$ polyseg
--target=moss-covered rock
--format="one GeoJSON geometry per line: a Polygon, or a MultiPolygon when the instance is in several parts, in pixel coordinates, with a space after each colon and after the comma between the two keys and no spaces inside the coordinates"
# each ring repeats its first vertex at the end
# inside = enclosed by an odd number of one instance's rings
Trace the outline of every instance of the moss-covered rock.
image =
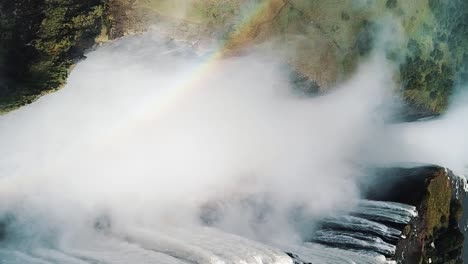
{"type": "Polygon", "coordinates": [[[450,214],[450,207],[452,195],[452,188],[450,179],[447,173],[441,169],[441,170],[427,179],[427,186],[426,188],[427,192],[421,204],[420,209],[424,215],[425,227],[425,234],[428,238],[432,237],[434,232],[448,227],[450,214]]]}
{"type": "Polygon", "coordinates": [[[425,183],[421,186],[423,193],[415,204],[418,208],[419,216],[412,221],[405,229],[405,235],[397,245],[396,256],[398,263],[460,263],[464,240],[464,236],[459,227],[459,219],[461,218],[462,208],[461,202],[455,194],[455,186],[456,176],[451,175],[449,171],[442,168],[433,167],[433,168],[420,175],[425,183]]]}
{"type": "Polygon", "coordinates": [[[396,168],[376,170],[375,183],[370,186],[362,186],[366,198],[378,200],[398,202],[417,206],[418,216],[412,219],[410,223],[403,228],[402,236],[398,242],[394,259],[399,263],[407,264],[428,263],[459,263],[464,238],[459,226],[460,217],[463,212],[462,203],[465,194],[461,192],[459,188],[464,180],[453,175],[449,170],[436,166],[424,166],[413,168],[396,168]]]}

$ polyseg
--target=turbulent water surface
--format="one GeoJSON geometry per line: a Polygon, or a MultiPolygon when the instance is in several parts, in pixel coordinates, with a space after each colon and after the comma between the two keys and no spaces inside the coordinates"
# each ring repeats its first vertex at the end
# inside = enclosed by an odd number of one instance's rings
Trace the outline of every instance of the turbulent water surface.
{"type": "MultiPolygon", "coordinates": [[[[85,233],[76,234],[55,245],[44,243],[28,245],[27,241],[23,241],[19,238],[12,239],[0,252],[0,258],[3,263],[159,263],[175,264],[180,263],[261,263],[281,264],[286,263],[387,263],[385,255],[390,256],[394,255],[396,237],[400,235],[401,231],[364,218],[349,216],[342,216],[324,221],[323,229],[316,231],[314,238],[315,242],[295,243],[271,246],[207,227],[193,227],[185,229],[178,228],[152,229],[133,227],[116,232],[112,230],[111,221],[106,218],[97,219],[94,228],[85,233]]],[[[400,210],[408,215],[414,215],[415,209],[403,205],[390,203],[363,201],[367,205],[372,202],[374,208],[387,212],[394,210],[400,210]]],[[[387,219],[396,223],[406,222],[403,217],[397,215],[387,219]]],[[[357,207],[355,213],[367,212],[357,207]]]]}

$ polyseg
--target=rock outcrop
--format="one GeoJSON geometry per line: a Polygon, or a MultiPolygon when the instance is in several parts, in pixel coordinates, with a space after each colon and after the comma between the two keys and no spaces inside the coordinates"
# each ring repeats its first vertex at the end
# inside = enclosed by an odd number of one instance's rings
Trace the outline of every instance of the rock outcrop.
{"type": "Polygon", "coordinates": [[[367,197],[378,200],[399,202],[416,206],[419,213],[404,229],[402,236],[397,245],[395,257],[398,263],[463,263],[462,256],[464,237],[460,222],[463,212],[463,200],[466,195],[463,190],[464,180],[454,175],[447,169],[435,166],[424,166],[419,168],[403,169],[388,169],[380,172],[377,177],[377,182],[386,182],[376,189],[370,188],[367,193],[367,197]]]}

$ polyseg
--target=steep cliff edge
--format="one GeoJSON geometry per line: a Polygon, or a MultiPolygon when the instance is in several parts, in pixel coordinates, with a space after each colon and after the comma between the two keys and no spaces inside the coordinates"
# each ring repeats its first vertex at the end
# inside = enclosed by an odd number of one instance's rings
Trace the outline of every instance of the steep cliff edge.
{"type": "Polygon", "coordinates": [[[424,166],[418,168],[402,169],[387,169],[377,174],[377,182],[386,182],[383,190],[381,183],[377,189],[370,188],[366,195],[370,198],[379,200],[399,202],[416,206],[419,213],[405,228],[397,246],[395,258],[398,263],[463,263],[463,250],[464,236],[460,222],[463,212],[463,200],[466,195],[463,190],[464,180],[454,175],[447,169],[435,166],[424,166]]]}

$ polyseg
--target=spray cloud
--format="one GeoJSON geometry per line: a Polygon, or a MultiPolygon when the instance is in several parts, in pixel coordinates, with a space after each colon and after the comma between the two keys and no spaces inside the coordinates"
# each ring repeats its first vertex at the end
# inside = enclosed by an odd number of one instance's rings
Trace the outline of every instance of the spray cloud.
{"type": "Polygon", "coordinates": [[[360,156],[364,145],[385,127],[378,110],[392,91],[392,68],[383,57],[376,55],[360,67],[354,77],[327,95],[313,98],[301,98],[291,92],[291,86],[277,61],[254,54],[210,62],[215,65],[196,82],[184,82],[199,66],[201,58],[180,49],[172,53],[160,36],[149,34],[125,39],[94,51],[74,69],[64,89],[41,99],[33,104],[1,117],[0,132],[1,209],[3,213],[16,214],[21,210],[25,223],[45,223],[46,229],[68,230],[70,221],[74,230],[88,226],[102,214],[109,215],[113,225],[128,226],[144,225],[157,227],[200,224],[200,208],[214,201],[222,205],[224,217],[216,223],[220,228],[261,240],[297,239],[286,213],[293,207],[301,206],[311,217],[328,214],[341,207],[352,205],[359,195],[354,183],[363,161],[360,156]],[[258,212],[232,201],[254,197],[253,204],[263,204],[269,218],[258,216],[258,212]],[[182,90],[176,96],[170,95],[177,86],[182,90]],[[254,225],[259,218],[262,225],[254,225]]]}
{"type": "MultiPolygon", "coordinates": [[[[393,65],[378,51],[360,66],[354,76],[325,95],[312,98],[299,97],[294,93],[280,62],[257,53],[207,62],[182,44],[168,45],[167,39],[156,34],[148,33],[106,45],[93,52],[74,69],[65,88],[38,101],[0,118],[0,214],[14,216],[16,225],[36,226],[32,229],[18,228],[40,240],[49,239],[55,242],[66,234],[74,234],[108,225],[120,232],[142,226],[170,234],[175,227],[199,226],[208,223],[233,233],[263,241],[282,242],[300,239],[290,215],[295,208],[300,208],[307,218],[313,219],[353,205],[359,197],[355,179],[363,174],[361,168],[371,165],[388,165],[397,162],[426,162],[449,166],[457,171],[465,169],[466,147],[461,143],[467,122],[463,104],[455,104],[454,109],[441,119],[424,123],[392,125],[385,124],[386,108],[394,90],[393,65]]],[[[377,45],[388,47],[389,39],[379,38],[377,45]]]]}

